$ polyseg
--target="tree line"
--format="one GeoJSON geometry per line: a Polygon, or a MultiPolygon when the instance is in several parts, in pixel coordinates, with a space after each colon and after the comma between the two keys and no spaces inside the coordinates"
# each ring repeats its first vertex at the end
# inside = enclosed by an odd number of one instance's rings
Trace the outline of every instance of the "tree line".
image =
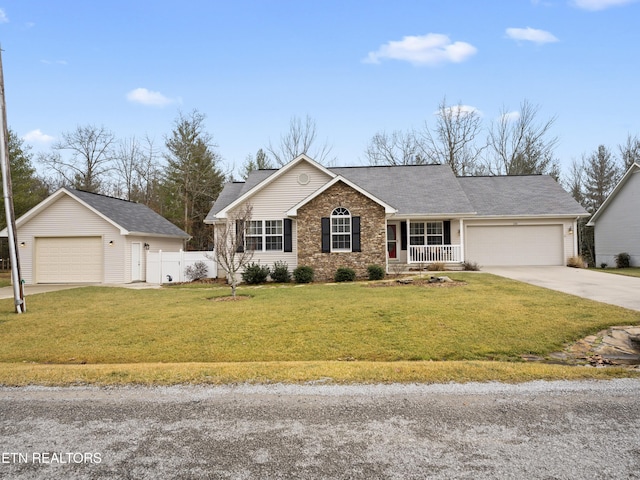
{"type": "MultiPolygon", "coordinates": [[[[35,159],[30,146],[9,130],[9,156],[13,178],[15,215],[20,216],[61,186],[109,195],[145,204],[193,236],[187,248],[198,250],[211,249],[214,241],[211,229],[203,221],[226,181],[233,180],[233,171],[225,167],[217,145],[205,125],[206,116],[196,110],[186,114],[179,111],[170,133],[164,136],[162,146],[149,137],[119,139],[105,126],[85,125],[63,133],[48,152],[38,154],[35,159]],[[46,167],[46,175],[37,175],[34,160],[46,167]]],[[[458,176],[548,174],[558,180],[573,197],[591,213],[595,213],[629,165],[640,161],[640,138],[630,133],[615,153],[603,145],[573,161],[568,171],[562,172],[554,151],[558,141],[552,130],[556,118],[539,119],[539,107],[524,100],[515,114],[503,108],[498,118],[485,126],[479,112],[462,104],[448,105],[445,97],[439,104],[432,123],[425,121],[420,129],[380,131],[373,135],[363,153],[366,163],[373,165],[448,164],[458,176]]],[[[279,167],[301,154],[307,154],[320,163],[330,165],[337,161],[328,142],[319,142],[316,123],[310,116],[291,118],[288,130],[274,143],[270,142],[253,155],[248,155],[238,171],[245,180],[252,170],[279,167]]],[[[586,228],[582,225],[583,254],[593,250],[586,228]]],[[[0,218],[4,225],[3,211],[0,218]]]]}

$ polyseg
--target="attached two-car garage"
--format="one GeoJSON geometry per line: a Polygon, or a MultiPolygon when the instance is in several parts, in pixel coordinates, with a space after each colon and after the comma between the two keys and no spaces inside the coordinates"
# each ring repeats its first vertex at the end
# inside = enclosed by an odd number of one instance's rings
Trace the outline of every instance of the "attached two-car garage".
{"type": "Polygon", "coordinates": [[[103,242],[101,237],[93,236],[81,237],[43,237],[35,238],[35,262],[34,266],[36,283],[103,283],[103,242]]]}
{"type": "Polygon", "coordinates": [[[465,243],[466,247],[465,257],[468,261],[475,262],[482,266],[528,266],[561,265],[565,264],[563,224],[523,225],[506,225],[466,225],[465,243]]]}

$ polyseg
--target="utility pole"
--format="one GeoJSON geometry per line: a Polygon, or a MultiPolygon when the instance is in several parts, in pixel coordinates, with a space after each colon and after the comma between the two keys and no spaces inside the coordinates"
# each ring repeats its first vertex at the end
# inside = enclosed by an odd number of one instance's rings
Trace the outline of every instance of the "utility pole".
{"type": "Polygon", "coordinates": [[[19,253],[17,249],[17,239],[14,208],[13,202],[10,166],[8,155],[8,131],[5,100],[5,92],[1,53],[2,49],[0,47],[0,108],[1,112],[0,119],[0,167],[1,167],[4,202],[7,224],[7,230],[11,268],[11,274],[14,297],[14,301],[16,313],[24,313],[26,310],[26,305],[24,299],[24,291],[21,279],[19,260],[19,253]]]}

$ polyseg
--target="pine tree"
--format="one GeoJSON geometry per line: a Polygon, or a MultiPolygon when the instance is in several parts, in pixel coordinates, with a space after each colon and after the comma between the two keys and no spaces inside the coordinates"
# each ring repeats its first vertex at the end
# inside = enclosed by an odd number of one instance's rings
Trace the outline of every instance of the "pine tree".
{"type": "Polygon", "coordinates": [[[585,206],[592,214],[600,207],[614,187],[619,177],[619,169],[610,151],[604,145],[600,145],[595,152],[586,158],[585,165],[585,206]]]}

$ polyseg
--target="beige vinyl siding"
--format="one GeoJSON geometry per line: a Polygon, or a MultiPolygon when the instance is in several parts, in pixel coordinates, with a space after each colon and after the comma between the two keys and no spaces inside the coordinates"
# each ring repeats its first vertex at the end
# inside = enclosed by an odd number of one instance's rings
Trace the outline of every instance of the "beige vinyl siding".
{"type": "Polygon", "coordinates": [[[142,248],[141,262],[142,260],[141,271],[142,279],[144,282],[146,275],[146,266],[147,252],[144,248],[145,243],[149,244],[149,252],[157,252],[161,250],[165,252],[177,252],[184,248],[184,243],[182,239],[176,238],[137,236],[126,236],[125,239],[126,244],[125,248],[128,253],[125,257],[124,272],[124,283],[130,283],[132,280],[132,243],[140,243],[142,248]]]}
{"type": "Polygon", "coordinates": [[[465,260],[486,265],[564,265],[567,259],[575,254],[575,241],[574,234],[569,232],[570,228],[575,229],[573,219],[512,219],[508,220],[469,220],[464,222],[464,250],[465,260]]]}
{"type": "Polygon", "coordinates": [[[620,253],[625,252],[630,254],[632,266],[640,266],[640,171],[631,174],[616,196],[612,198],[607,206],[595,223],[595,239],[596,263],[597,267],[602,263],[607,263],[610,267],[615,265],[615,256],[620,253]]]}
{"type": "MultiPolygon", "coordinates": [[[[331,179],[328,175],[305,161],[302,161],[251,197],[249,201],[253,208],[252,219],[257,220],[280,220],[286,218],[286,212],[298,203],[326,184],[331,179]],[[299,175],[306,175],[309,183],[303,184],[299,183],[299,175]]],[[[285,261],[292,271],[297,265],[297,223],[294,219],[292,223],[292,234],[293,252],[256,252],[252,261],[271,266],[277,260],[285,261]]]]}
{"type": "Polygon", "coordinates": [[[124,251],[124,242],[120,234],[120,230],[70,197],[64,195],[26,223],[18,227],[18,243],[24,242],[24,247],[20,247],[21,273],[26,283],[31,284],[35,282],[34,266],[35,262],[35,237],[102,237],[102,252],[104,261],[103,282],[108,283],[121,283],[124,277],[122,256],[124,251]],[[115,241],[112,247],[107,244],[111,240],[115,241]]]}

